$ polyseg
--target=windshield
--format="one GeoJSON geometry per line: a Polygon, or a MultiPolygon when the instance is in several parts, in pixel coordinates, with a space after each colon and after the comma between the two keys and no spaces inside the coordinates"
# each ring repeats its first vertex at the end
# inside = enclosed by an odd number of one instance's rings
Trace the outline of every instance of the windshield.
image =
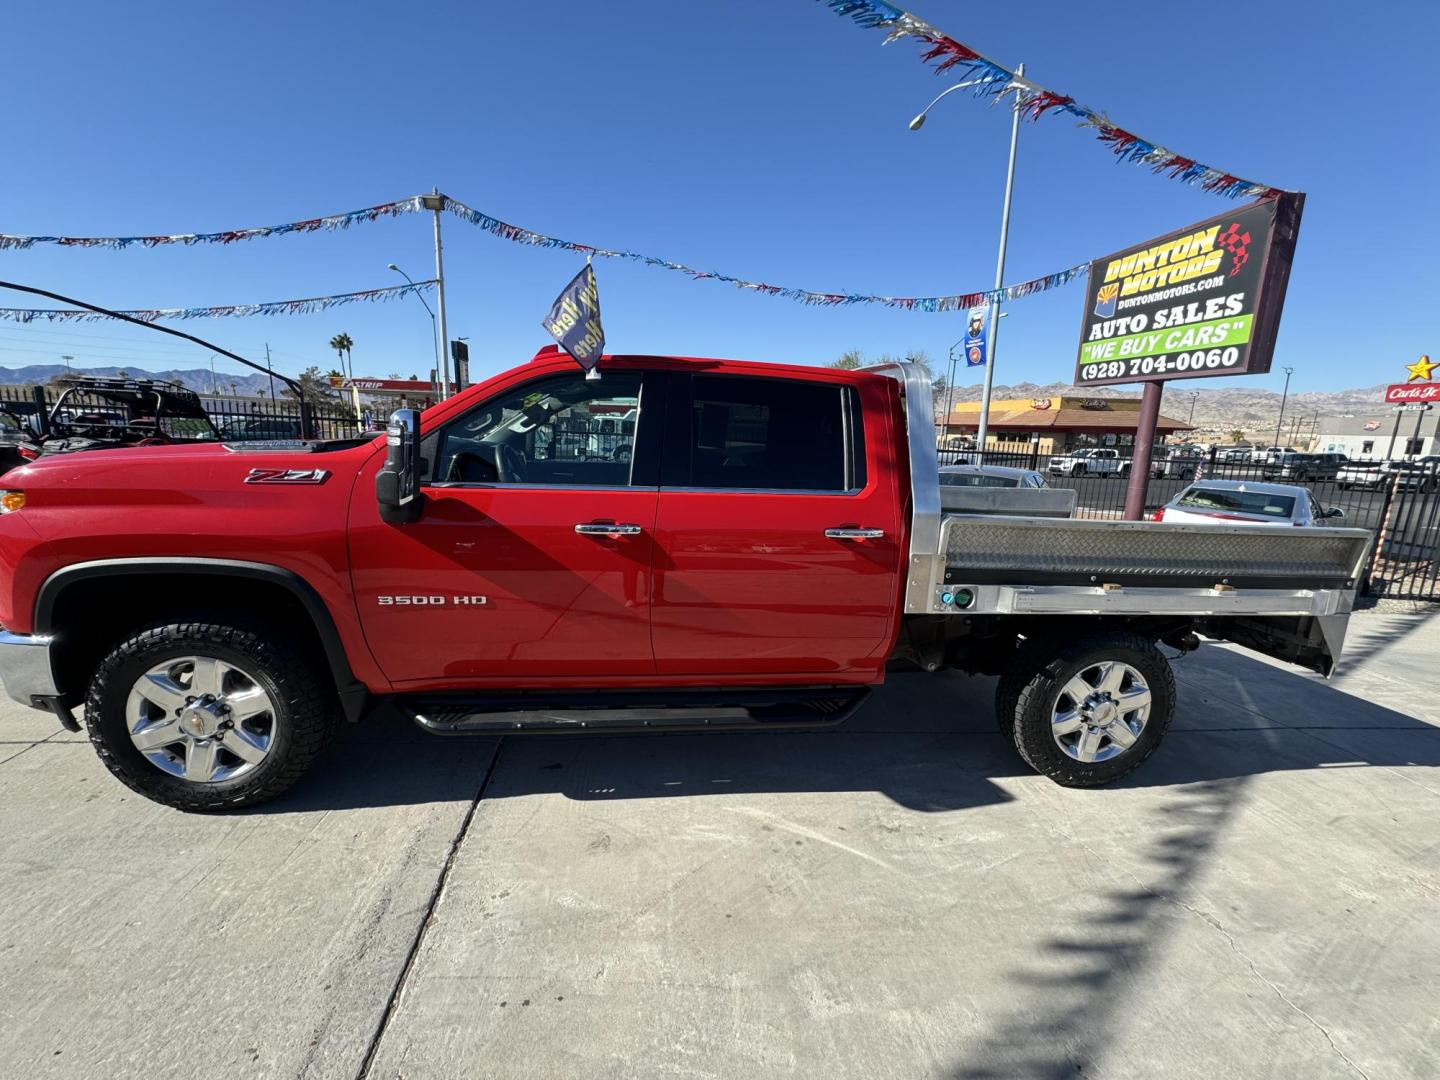
{"type": "Polygon", "coordinates": [[[1293,496],[1254,491],[1192,487],[1175,501],[1178,508],[1249,514],[1274,518],[1290,518],[1294,512],[1296,500],[1293,496]]]}

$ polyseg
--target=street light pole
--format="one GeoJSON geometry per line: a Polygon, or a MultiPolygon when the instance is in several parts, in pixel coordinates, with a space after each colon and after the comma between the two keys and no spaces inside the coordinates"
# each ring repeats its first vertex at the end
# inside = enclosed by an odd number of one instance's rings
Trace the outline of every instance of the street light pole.
{"type": "MultiPolygon", "coordinates": [[[[1012,103],[1012,126],[994,287],[998,294],[1003,285],[1017,151],[1020,116],[1019,99],[1012,103]]],[[[988,416],[991,399],[997,351],[1000,301],[997,295],[990,308],[990,323],[987,360],[983,386],[977,438],[977,448],[983,457],[988,435],[988,416]]],[[[1016,69],[1016,77],[1023,77],[1025,66],[1021,62],[1016,69]]]]}
{"type": "MultiPolygon", "coordinates": [[[[435,312],[431,309],[420,290],[415,290],[414,295],[419,300],[429,316],[432,323],[432,342],[437,352],[439,351],[439,340],[435,312]]],[[[401,274],[411,286],[415,284],[409,275],[393,262],[387,265],[388,269],[401,274]]]]}
{"type": "Polygon", "coordinates": [[[1293,370],[1293,368],[1288,366],[1283,369],[1286,375],[1279,416],[1277,420],[1277,424],[1275,438],[1275,446],[1280,447],[1280,436],[1286,403],[1288,398],[1288,387],[1293,370]]]}
{"type": "Polygon", "coordinates": [[[1200,392],[1198,391],[1191,391],[1192,402],[1187,423],[1193,426],[1194,411],[1200,392]]]}
{"type": "MultiPolygon", "coordinates": [[[[1002,288],[1007,249],[1009,222],[1012,200],[1020,118],[1018,99],[1012,108],[1012,125],[995,281],[996,291],[1002,288]]],[[[986,363],[977,436],[977,450],[983,455],[988,434],[988,413],[992,394],[993,378],[1000,313],[998,299],[990,305],[990,325],[987,342],[989,353],[986,363]]],[[[942,98],[956,91],[988,81],[983,79],[973,79],[952,86],[933,99],[909,124],[910,130],[920,130],[929,112],[942,98]]],[[[1024,63],[1017,65],[1015,74],[1017,79],[1024,76],[1024,63]]]]}
{"type": "Polygon", "coordinates": [[[948,429],[953,409],[954,384],[957,370],[957,356],[956,351],[963,343],[963,337],[949,348],[949,373],[947,385],[945,415],[942,424],[942,436],[948,440],[948,429]]]}
{"type": "Polygon", "coordinates": [[[436,272],[438,321],[437,368],[441,382],[441,400],[447,399],[450,395],[450,381],[447,348],[447,325],[441,230],[441,212],[444,207],[445,197],[438,192],[438,188],[432,188],[432,194],[421,197],[425,208],[431,210],[434,216],[434,237],[436,272]]]}

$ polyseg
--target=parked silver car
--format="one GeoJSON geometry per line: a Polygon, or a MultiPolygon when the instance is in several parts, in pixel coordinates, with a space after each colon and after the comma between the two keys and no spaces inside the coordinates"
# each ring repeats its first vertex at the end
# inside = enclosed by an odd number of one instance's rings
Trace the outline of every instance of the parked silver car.
{"type": "Polygon", "coordinates": [[[942,467],[939,471],[941,486],[1036,488],[1044,488],[1049,486],[1044,474],[1033,470],[1001,466],[983,466],[971,464],[959,464],[942,467]]]}
{"type": "Polygon", "coordinates": [[[1171,523],[1214,523],[1218,521],[1261,526],[1303,526],[1334,525],[1344,518],[1344,511],[1339,508],[1322,508],[1307,488],[1294,485],[1222,480],[1205,480],[1192,483],[1150,516],[1153,521],[1171,523]]]}

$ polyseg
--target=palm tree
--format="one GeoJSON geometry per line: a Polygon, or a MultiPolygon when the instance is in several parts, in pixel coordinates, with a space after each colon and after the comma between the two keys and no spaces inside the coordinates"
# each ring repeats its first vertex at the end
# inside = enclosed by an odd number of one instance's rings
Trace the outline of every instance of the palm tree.
{"type": "MultiPolygon", "coordinates": [[[[336,351],[341,360],[343,370],[353,346],[353,340],[345,331],[330,338],[329,346],[336,351]]],[[[353,378],[353,363],[349,369],[349,375],[353,378]]]]}

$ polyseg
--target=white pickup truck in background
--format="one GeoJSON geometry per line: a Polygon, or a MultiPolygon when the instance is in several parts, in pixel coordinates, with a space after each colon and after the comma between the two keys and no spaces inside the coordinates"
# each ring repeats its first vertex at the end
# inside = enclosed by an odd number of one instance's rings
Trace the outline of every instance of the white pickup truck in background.
{"type": "Polygon", "coordinates": [[[1073,477],[1090,475],[1127,477],[1129,473],[1131,461],[1127,458],[1122,458],[1117,450],[1105,448],[1078,449],[1067,455],[1052,457],[1048,465],[1048,472],[1053,475],[1073,477]]]}

